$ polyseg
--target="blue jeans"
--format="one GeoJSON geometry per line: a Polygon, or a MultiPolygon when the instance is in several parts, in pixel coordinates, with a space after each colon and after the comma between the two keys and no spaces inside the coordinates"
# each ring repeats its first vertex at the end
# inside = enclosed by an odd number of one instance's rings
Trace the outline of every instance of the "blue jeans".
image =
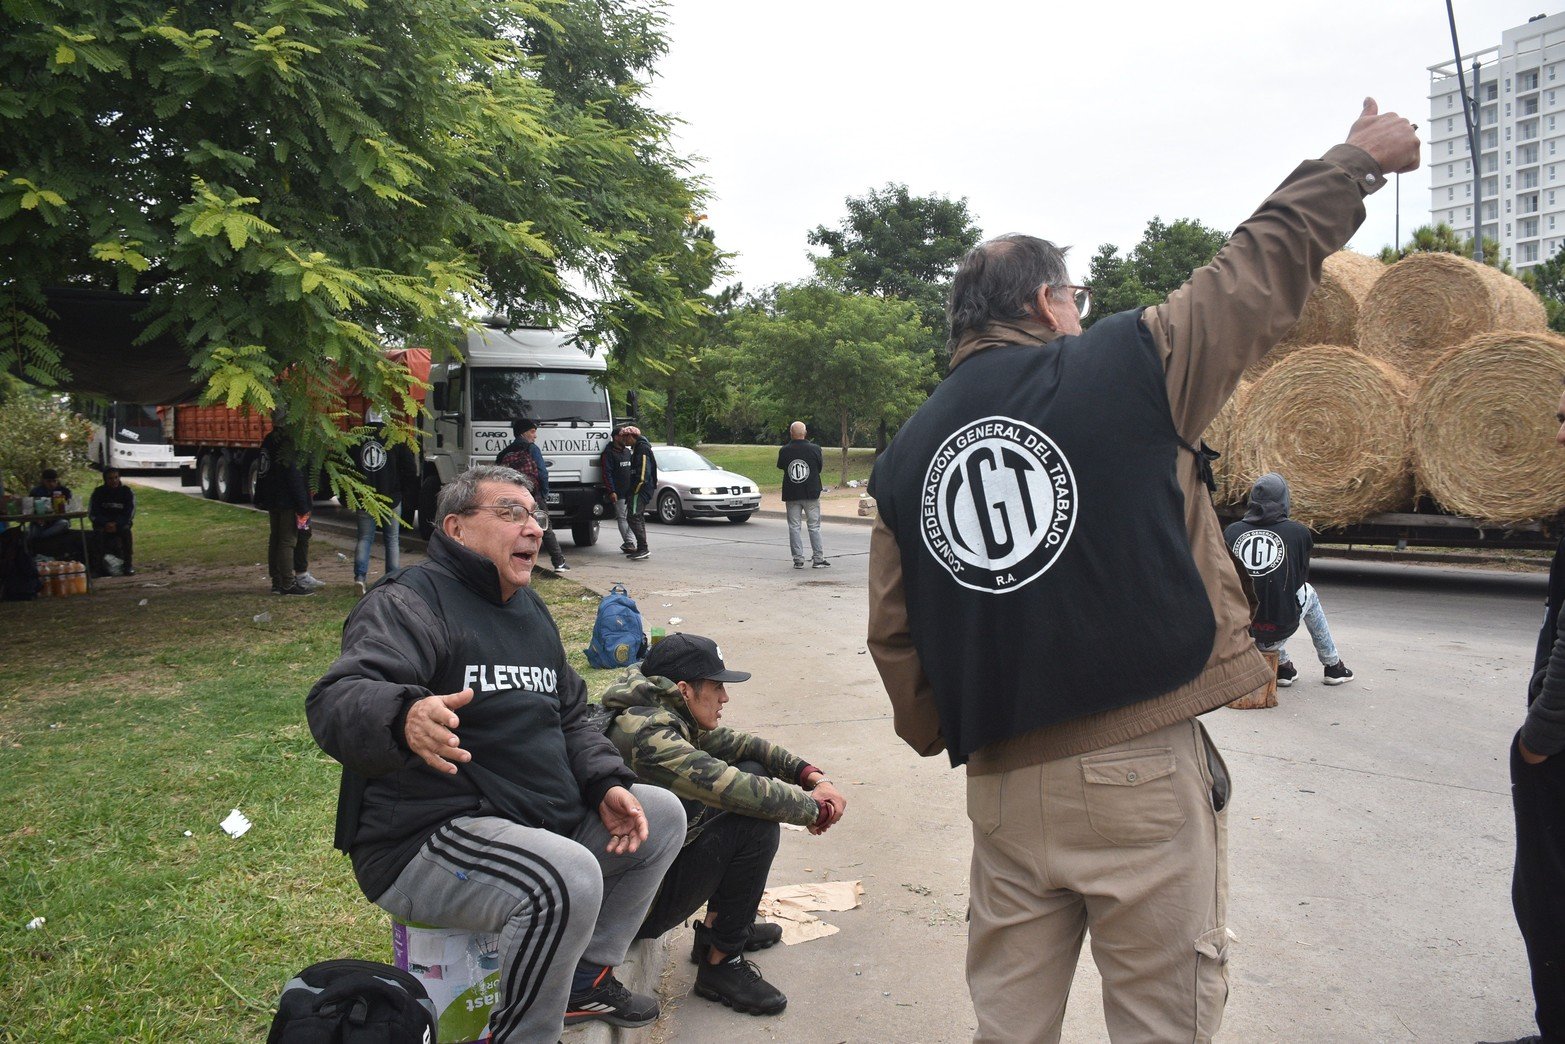
{"type": "Polygon", "coordinates": [[[357,539],[354,566],[354,580],[365,580],[368,575],[373,543],[377,528],[382,532],[385,554],[385,572],[390,572],[400,567],[399,527],[395,518],[400,506],[394,503],[390,506],[394,519],[389,525],[378,526],[373,516],[367,511],[356,511],[357,525],[357,539]]]}
{"type": "MultiPolygon", "coordinates": [[[[1328,626],[1323,608],[1313,586],[1307,583],[1299,588],[1298,597],[1300,602],[1302,621],[1310,636],[1320,662],[1327,666],[1339,663],[1341,659],[1328,626]]],[[[1258,648],[1264,651],[1276,651],[1279,655],[1279,664],[1291,662],[1285,648],[1285,642],[1271,643],[1258,643],[1258,648]]]]}
{"type": "Polygon", "coordinates": [[[820,528],[820,508],[819,500],[798,500],[786,502],[790,549],[794,562],[803,562],[803,536],[800,525],[807,524],[814,562],[820,562],[825,560],[822,544],[820,528]]]}

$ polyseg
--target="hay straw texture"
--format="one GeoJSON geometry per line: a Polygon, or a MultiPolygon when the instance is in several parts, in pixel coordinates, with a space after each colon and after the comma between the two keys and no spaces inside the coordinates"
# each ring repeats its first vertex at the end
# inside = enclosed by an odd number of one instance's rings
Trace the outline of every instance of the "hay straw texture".
{"type": "Polygon", "coordinates": [[[1238,480],[1247,487],[1259,475],[1276,470],[1290,483],[1293,518],[1317,529],[1356,523],[1372,514],[1405,508],[1412,502],[1413,484],[1407,462],[1406,422],[1411,388],[1408,381],[1389,365],[1348,347],[1319,345],[1300,348],[1265,373],[1250,389],[1243,404],[1234,441],[1238,480]]]}
{"type": "Polygon", "coordinates": [[[1477,337],[1450,351],[1437,362],[1415,396],[1410,413],[1410,439],[1415,472],[1422,485],[1446,511],[1494,522],[1514,522],[1555,516],[1565,505],[1565,454],[1554,444],[1559,425],[1555,419],[1565,374],[1565,339],[1550,333],[1500,332],[1477,337]]]}
{"type": "Polygon", "coordinates": [[[1253,480],[1244,480],[1238,474],[1236,434],[1245,399],[1252,385],[1247,381],[1241,381],[1238,387],[1202,435],[1202,440],[1223,455],[1212,465],[1217,488],[1212,495],[1216,504],[1223,505],[1241,502],[1246,499],[1253,480]]]}
{"type": "Polygon", "coordinates": [[[1355,345],[1357,326],[1362,306],[1372,288],[1389,267],[1374,258],[1344,250],[1328,256],[1323,262],[1321,282],[1307,300],[1300,318],[1291,331],[1264,357],[1246,369],[1244,376],[1252,381],[1289,354],[1301,347],[1316,344],[1355,345]]]}
{"type": "Polygon", "coordinates": [[[1421,379],[1443,352],[1478,335],[1504,330],[1543,331],[1546,327],[1546,312],[1537,297],[1517,280],[1489,267],[1449,253],[1414,253],[1391,266],[1370,290],[1359,313],[1358,340],[1360,349],[1389,363],[1414,380],[1421,379]]]}

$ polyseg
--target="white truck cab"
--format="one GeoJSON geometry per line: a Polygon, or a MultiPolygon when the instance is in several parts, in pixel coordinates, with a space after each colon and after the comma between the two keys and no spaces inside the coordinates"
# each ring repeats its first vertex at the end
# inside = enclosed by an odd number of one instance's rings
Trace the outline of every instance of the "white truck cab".
{"type": "Polygon", "coordinates": [[[423,434],[423,476],[419,502],[421,527],[427,535],[433,523],[435,498],[440,487],[472,463],[490,463],[513,438],[511,422],[528,417],[538,422],[537,444],[548,468],[548,507],[553,523],[568,528],[577,547],[595,544],[604,509],[599,458],[610,436],[613,421],[604,360],[579,348],[573,332],[535,328],[506,330],[496,325],[468,331],[462,360],[436,355],[431,367],[429,406],[423,434]]]}

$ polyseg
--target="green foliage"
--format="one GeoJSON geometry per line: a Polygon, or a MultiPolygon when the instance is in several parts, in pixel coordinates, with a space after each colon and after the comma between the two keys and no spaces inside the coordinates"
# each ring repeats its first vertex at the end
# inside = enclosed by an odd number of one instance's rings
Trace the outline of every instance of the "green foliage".
{"type": "MultiPolygon", "coordinates": [[[[1400,250],[1392,247],[1384,247],[1378,257],[1384,264],[1392,264],[1411,253],[1428,252],[1440,252],[1456,254],[1469,259],[1473,259],[1473,240],[1471,236],[1462,236],[1442,221],[1435,226],[1425,225],[1414,230],[1409,240],[1400,250]]],[[[1512,270],[1511,262],[1500,260],[1500,247],[1497,241],[1485,237],[1483,244],[1483,263],[1509,274],[1512,270]]]]}
{"type": "Polygon", "coordinates": [[[920,405],[935,374],[931,354],[919,347],[928,343],[913,303],[849,293],[816,282],[778,287],[772,299],[737,314],[734,321],[735,353],[742,394],[760,407],[769,423],[778,428],[798,417],[831,418],[842,453],[843,482],[846,478],[848,450],[856,433],[877,422],[899,423],[920,405]]]}
{"type": "Polygon", "coordinates": [[[9,494],[24,494],[37,484],[42,470],[52,468],[60,473],[62,483],[84,500],[97,483],[89,465],[87,452],[92,429],[90,423],[70,410],[58,396],[27,388],[8,394],[0,413],[0,475],[9,494]]]}
{"type": "Polygon", "coordinates": [[[1545,307],[1549,329],[1565,334],[1565,248],[1543,262],[1528,270],[1522,278],[1538,295],[1545,307]]]}
{"type": "Polygon", "coordinates": [[[913,196],[906,185],[892,182],[863,196],[846,198],[847,215],[836,229],[818,226],[806,236],[810,245],[824,247],[827,254],[814,259],[819,278],[848,291],[908,301],[915,305],[920,322],[928,334],[927,345],[944,362],[946,320],[945,309],[951,281],[961,257],[981,239],[981,232],[972,222],[965,198],[953,200],[937,195],[913,196]]]}
{"type": "Polygon", "coordinates": [[[1124,257],[1113,244],[1102,244],[1091,260],[1087,282],[1092,290],[1093,301],[1092,312],[1083,325],[1088,328],[1097,320],[1124,310],[1156,304],[1183,285],[1195,270],[1209,263],[1227,240],[1228,234],[1191,219],[1180,219],[1169,225],[1154,217],[1148,224],[1141,241],[1124,257]]]}
{"type": "Polygon", "coordinates": [[[266,409],[285,402],[302,453],[341,462],[350,437],[311,419],[339,408],[337,371],[344,371],[387,416],[410,391],[407,374],[379,364],[389,344],[446,342],[452,327],[491,307],[519,321],[576,322],[624,368],[655,367],[663,340],[696,322],[721,255],[699,221],[703,192],[669,144],[671,122],[645,105],[645,85],[666,45],[655,0],[240,0],[215,6],[148,0],[31,0],[0,5],[0,363],[38,385],[63,379],[48,336],[44,289],[72,283],[146,294],[151,336],[169,333],[184,345],[209,400],[266,409]]]}

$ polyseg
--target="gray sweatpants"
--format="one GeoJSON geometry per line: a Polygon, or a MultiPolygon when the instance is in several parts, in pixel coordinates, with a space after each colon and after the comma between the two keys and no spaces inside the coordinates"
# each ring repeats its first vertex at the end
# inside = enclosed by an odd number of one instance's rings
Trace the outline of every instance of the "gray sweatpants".
{"type": "Polygon", "coordinates": [[[444,927],[500,933],[501,997],[489,1020],[494,1044],[555,1040],[561,1032],[573,974],[580,959],[607,966],[620,965],[668,867],[679,852],[685,835],[685,811],[671,792],[644,784],[631,787],[648,820],[649,836],[636,853],[619,857],[606,852],[609,835],[594,808],[570,837],[495,817],[462,817],[443,825],[375,903],[401,920],[444,927]]]}

